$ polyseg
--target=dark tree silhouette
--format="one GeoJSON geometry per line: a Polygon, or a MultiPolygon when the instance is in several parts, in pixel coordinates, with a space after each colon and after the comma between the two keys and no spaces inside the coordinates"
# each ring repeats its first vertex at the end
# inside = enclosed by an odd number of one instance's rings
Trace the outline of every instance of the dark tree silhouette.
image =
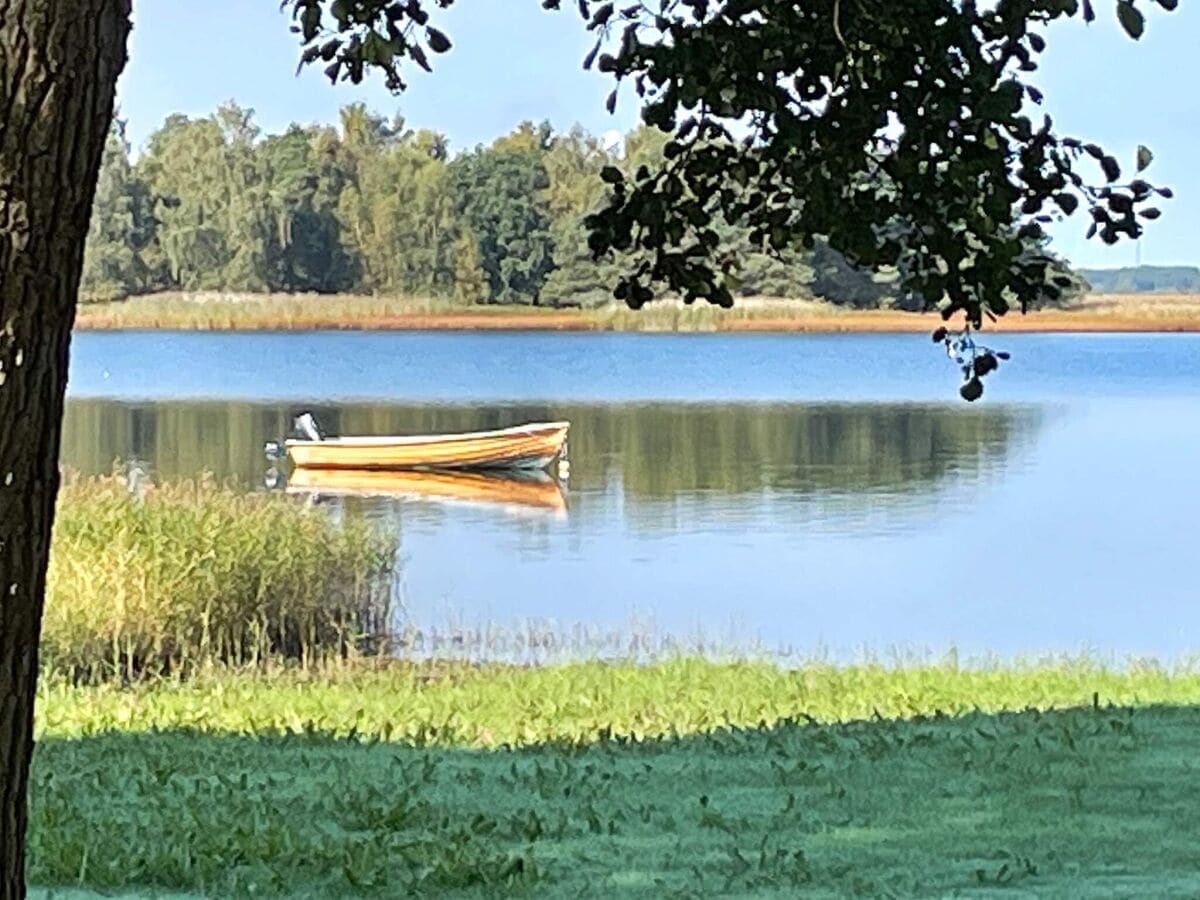
{"type": "MultiPolygon", "coordinates": [[[[816,0],[792,4],[773,0],[664,0],[634,4],[576,0],[577,9],[598,40],[584,63],[616,78],[610,109],[624,86],[644,103],[643,120],[672,134],[662,166],[642,168],[631,178],[614,166],[604,172],[612,191],[607,206],[588,220],[592,253],[635,250],[635,260],[613,292],[635,309],[653,298],[656,285],[722,305],[733,303],[717,221],[749,227],[753,243],[778,251],[823,240],[852,263],[868,269],[897,268],[902,289],[949,318],[960,310],[975,328],[984,318],[1058,296],[1054,260],[1040,248],[1045,224],[1083,208],[1090,217],[1089,234],[1109,243],[1142,234],[1142,222],[1159,215],[1147,202],[1170,193],[1139,178],[1122,180],[1122,166],[1099,146],[1057,134],[1049,116],[1033,117],[1043,97],[1032,81],[1048,24],[1061,18],[1095,16],[1091,0],[816,0]]],[[[405,62],[430,70],[430,56],[450,49],[450,40],[434,25],[430,14],[455,0],[363,0],[355,3],[287,0],[304,44],[303,62],[323,61],[328,77],[359,82],[371,68],[381,69],[390,88],[402,90],[405,62]]],[[[1146,1],[1116,0],[1117,19],[1131,38],[1142,36],[1146,1]]],[[[1139,173],[1151,162],[1151,153],[1140,147],[1134,166],[1139,173]]],[[[1154,0],[1163,9],[1174,9],[1178,0],[1154,0]]],[[[543,7],[557,10],[561,0],[543,0],[543,7]]]]}

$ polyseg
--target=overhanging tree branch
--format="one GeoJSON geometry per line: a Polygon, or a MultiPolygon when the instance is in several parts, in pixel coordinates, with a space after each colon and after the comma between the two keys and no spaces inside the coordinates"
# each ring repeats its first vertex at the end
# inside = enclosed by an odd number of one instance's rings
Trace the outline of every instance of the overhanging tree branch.
{"type": "MultiPolygon", "coordinates": [[[[1058,297],[1054,260],[1042,250],[1046,225],[1082,211],[1091,219],[1087,234],[1108,243],[1138,236],[1158,212],[1148,202],[1171,193],[1142,179],[1123,180],[1120,164],[1099,146],[1057,134],[1049,116],[1033,117],[1043,95],[1030,80],[1045,47],[1044,26],[1063,18],[1094,19],[1091,0],[855,0],[814,0],[801,4],[761,0],[663,0],[630,4],[577,0],[578,12],[600,39],[585,61],[622,83],[632,81],[647,123],[673,134],[663,166],[628,177],[613,168],[608,203],[587,220],[592,251],[637,250],[641,259],[614,288],[633,307],[653,298],[655,285],[726,306],[732,302],[712,218],[749,227],[753,240],[763,248],[809,247],[819,238],[863,268],[898,270],[902,288],[949,318],[958,311],[976,328],[984,318],[1058,297]]],[[[428,69],[428,55],[449,50],[450,40],[432,24],[429,9],[445,9],[455,0],[286,0],[304,44],[302,64],[323,60],[329,77],[360,81],[371,68],[383,70],[389,88],[403,90],[399,72],[406,59],[428,69]]],[[[1146,23],[1137,0],[1116,0],[1117,19],[1131,38],[1140,38],[1146,23]]],[[[1143,147],[1134,162],[1139,175],[1152,158],[1143,147]]],[[[561,0],[542,0],[544,9],[559,10],[561,0]]],[[[1178,0],[1155,0],[1166,11],[1178,0]]]]}

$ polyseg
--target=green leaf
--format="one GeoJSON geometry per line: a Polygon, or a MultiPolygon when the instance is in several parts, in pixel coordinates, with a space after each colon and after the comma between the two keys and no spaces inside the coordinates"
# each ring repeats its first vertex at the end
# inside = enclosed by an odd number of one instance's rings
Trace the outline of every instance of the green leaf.
{"type": "Polygon", "coordinates": [[[432,69],[421,47],[417,44],[411,44],[407,49],[410,57],[423,69],[428,72],[432,72],[432,69]]]}
{"type": "Polygon", "coordinates": [[[1144,15],[1128,0],[1119,0],[1117,11],[1120,24],[1129,36],[1134,39],[1139,39],[1144,31],[1144,15]]]}
{"type": "Polygon", "coordinates": [[[320,6],[306,6],[302,12],[301,19],[302,34],[305,41],[310,41],[315,38],[319,30],[321,22],[321,11],[320,6]]]}
{"type": "Polygon", "coordinates": [[[1153,154],[1148,148],[1143,145],[1139,145],[1136,154],[1136,168],[1138,172],[1144,171],[1149,166],[1153,159],[1153,154]]]}
{"type": "Polygon", "coordinates": [[[588,27],[590,31],[604,26],[612,16],[614,11],[614,4],[610,2],[603,5],[594,13],[588,27]]]}
{"type": "Polygon", "coordinates": [[[431,50],[437,53],[444,53],[451,49],[452,44],[445,34],[433,27],[427,27],[427,41],[431,50]]]}
{"type": "Polygon", "coordinates": [[[601,48],[602,42],[602,38],[596,41],[596,43],[590,52],[586,56],[583,62],[582,66],[584,70],[590,70],[601,48]]]}

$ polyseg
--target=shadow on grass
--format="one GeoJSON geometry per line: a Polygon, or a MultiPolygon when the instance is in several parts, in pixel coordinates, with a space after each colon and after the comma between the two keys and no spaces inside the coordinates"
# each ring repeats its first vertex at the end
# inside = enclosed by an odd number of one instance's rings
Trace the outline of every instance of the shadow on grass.
{"type": "Polygon", "coordinates": [[[1200,893],[1200,780],[1194,761],[1200,707],[1089,708],[825,726],[797,723],[637,743],[613,741],[489,751],[334,740],[318,734],[246,738],[183,731],[42,740],[34,761],[29,874],[31,883],[76,888],[141,894],[340,896],[365,894],[629,896],[980,896],[1003,890],[1006,896],[1195,896],[1200,893]]]}

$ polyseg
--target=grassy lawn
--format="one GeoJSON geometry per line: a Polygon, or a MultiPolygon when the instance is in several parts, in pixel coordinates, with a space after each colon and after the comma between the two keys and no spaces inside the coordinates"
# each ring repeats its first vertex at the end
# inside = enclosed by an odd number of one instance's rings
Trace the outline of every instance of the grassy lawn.
{"type": "Polygon", "coordinates": [[[31,812],[30,879],[54,896],[83,896],[81,889],[175,895],[705,896],[1195,896],[1200,893],[1200,781],[1194,756],[1200,727],[1200,676],[1145,668],[1118,673],[1080,662],[969,671],[949,665],[904,668],[810,666],[799,670],[682,660],[649,667],[591,664],[542,669],[403,666],[312,675],[224,676],[132,688],[47,686],[42,693],[31,812]]]}

